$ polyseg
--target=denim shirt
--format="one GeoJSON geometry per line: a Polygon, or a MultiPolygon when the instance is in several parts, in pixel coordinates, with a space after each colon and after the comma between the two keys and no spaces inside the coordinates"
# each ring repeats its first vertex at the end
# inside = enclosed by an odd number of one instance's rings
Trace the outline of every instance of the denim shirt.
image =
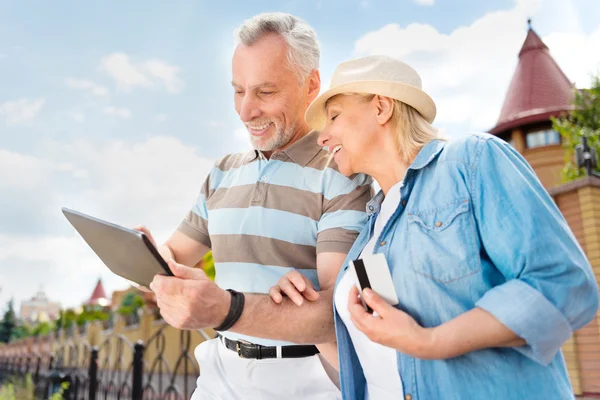
{"type": "MultiPolygon", "coordinates": [[[[397,352],[397,364],[406,397],[413,400],[494,399],[541,400],[574,398],[560,348],[573,332],[592,321],[598,309],[598,287],[589,262],[559,210],[523,157],[505,142],[488,134],[474,134],[446,142],[437,140],[423,147],[408,170],[401,190],[401,201],[377,240],[374,253],[385,253],[399,300],[398,308],[408,313],[423,327],[435,327],[476,307],[485,310],[527,342],[521,347],[484,349],[446,360],[422,360],[397,352]]],[[[340,367],[341,386],[344,399],[364,399],[366,384],[363,371],[346,328],[334,308],[340,367]]],[[[337,281],[346,273],[348,261],[357,258],[370,238],[384,196],[380,191],[367,206],[368,222],[350,251],[337,281]]]]}

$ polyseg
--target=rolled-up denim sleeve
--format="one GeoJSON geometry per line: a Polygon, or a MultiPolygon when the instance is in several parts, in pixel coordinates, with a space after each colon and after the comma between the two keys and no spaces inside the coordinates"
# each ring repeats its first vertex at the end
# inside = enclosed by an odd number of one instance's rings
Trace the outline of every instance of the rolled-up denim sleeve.
{"type": "Polygon", "coordinates": [[[572,332],[584,326],[594,318],[598,309],[598,287],[589,262],[559,210],[524,158],[505,142],[495,138],[489,138],[481,143],[471,178],[474,213],[485,253],[492,263],[504,277],[504,282],[487,291],[475,305],[488,312],[525,341],[526,345],[515,349],[541,364],[550,364],[565,341],[571,336],[572,332]]]}

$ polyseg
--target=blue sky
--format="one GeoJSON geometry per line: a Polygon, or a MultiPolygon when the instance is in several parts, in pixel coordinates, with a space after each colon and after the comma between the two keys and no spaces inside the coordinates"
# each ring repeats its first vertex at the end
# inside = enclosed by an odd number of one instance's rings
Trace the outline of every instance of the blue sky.
{"type": "Polygon", "coordinates": [[[230,68],[234,29],[252,15],[267,11],[287,11],[305,19],[316,29],[322,47],[321,74],[326,86],[336,65],[347,58],[382,53],[401,58],[420,71],[424,87],[438,104],[439,113],[435,125],[452,137],[493,127],[517,60],[517,53],[525,37],[528,17],[564,71],[580,88],[588,85],[590,74],[600,70],[600,3],[596,0],[393,0],[306,0],[241,2],[165,1],[41,2],[0,0],[0,245],[0,308],[12,296],[18,301],[31,297],[42,284],[50,298],[69,306],[79,305],[91,292],[99,276],[110,291],[127,285],[106,270],[61,216],[59,207],[68,206],[126,225],[146,223],[160,239],[166,239],[190,207],[209,168],[217,157],[249,147],[246,135],[233,109],[230,68]]]}

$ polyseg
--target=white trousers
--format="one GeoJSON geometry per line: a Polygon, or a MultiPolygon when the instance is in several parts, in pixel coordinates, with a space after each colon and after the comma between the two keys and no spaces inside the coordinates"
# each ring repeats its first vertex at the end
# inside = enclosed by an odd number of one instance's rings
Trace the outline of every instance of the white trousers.
{"type": "Polygon", "coordinates": [[[244,399],[261,400],[341,400],[341,395],[340,391],[327,374],[320,355],[302,358],[270,359],[257,360],[240,358],[235,351],[227,349],[218,338],[201,343],[195,350],[195,355],[200,367],[200,375],[197,381],[197,386],[192,396],[192,400],[240,400],[244,399]]]}

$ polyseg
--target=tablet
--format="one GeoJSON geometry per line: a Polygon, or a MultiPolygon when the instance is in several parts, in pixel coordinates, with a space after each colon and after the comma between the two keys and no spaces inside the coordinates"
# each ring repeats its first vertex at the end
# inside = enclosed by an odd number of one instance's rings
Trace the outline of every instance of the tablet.
{"type": "Polygon", "coordinates": [[[74,210],[62,208],[63,214],[102,261],[112,272],[126,279],[146,287],[150,285],[155,275],[160,274],[173,276],[167,264],[155,247],[143,233],[101,220],[74,210]]]}

